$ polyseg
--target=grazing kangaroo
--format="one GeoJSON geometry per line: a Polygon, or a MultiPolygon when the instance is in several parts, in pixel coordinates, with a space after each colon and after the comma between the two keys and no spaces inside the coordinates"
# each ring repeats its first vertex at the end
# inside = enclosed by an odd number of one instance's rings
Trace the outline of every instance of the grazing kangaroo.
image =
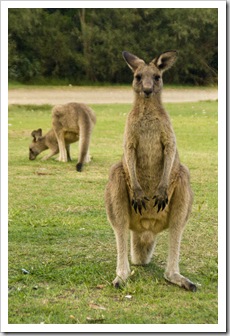
{"type": "Polygon", "coordinates": [[[89,148],[91,133],[96,122],[96,117],[92,109],[83,104],[75,103],[70,103],[62,105],[56,105],[52,110],[52,129],[42,137],[42,129],[35,130],[31,133],[33,140],[29,148],[29,159],[34,160],[40,153],[49,148],[51,152],[42,159],[46,160],[54,155],[60,153],[58,160],[60,161],[67,162],[67,160],[71,160],[70,153],[70,144],[79,141],[79,153],[78,162],[76,166],[77,171],[81,172],[83,164],[90,161],[89,148]]]}
{"type": "Polygon", "coordinates": [[[188,169],[180,163],[179,157],[176,146],[176,140],[169,116],[162,106],[161,97],[162,85],[162,73],[173,65],[177,57],[177,51],[166,51],[147,64],[141,59],[125,51],[122,55],[134,74],[133,85],[135,96],[133,108],[129,114],[127,119],[124,136],[124,154],[122,160],[111,168],[108,182],[105,193],[105,199],[107,215],[115,234],[117,246],[117,275],[113,282],[114,287],[120,287],[127,279],[130,274],[130,268],[128,258],[128,242],[129,230],[131,230],[131,262],[136,265],[144,265],[150,262],[155,247],[157,234],[168,228],[169,232],[169,248],[167,265],[164,277],[170,282],[192,291],[196,291],[196,285],[179,273],[179,256],[181,237],[192,206],[192,193],[190,186],[188,169]]]}

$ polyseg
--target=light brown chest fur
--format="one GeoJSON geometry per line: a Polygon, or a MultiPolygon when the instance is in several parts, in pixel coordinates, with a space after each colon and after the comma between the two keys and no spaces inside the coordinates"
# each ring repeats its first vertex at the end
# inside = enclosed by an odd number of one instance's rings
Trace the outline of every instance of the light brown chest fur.
{"type": "MultiPolygon", "coordinates": [[[[170,142],[175,136],[171,128],[169,118],[166,112],[160,108],[160,110],[152,109],[147,105],[146,107],[142,107],[141,112],[138,110],[139,114],[135,109],[131,111],[126,124],[124,146],[124,157],[128,156],[128,152],[131,147],[135,150],[135,165],[137,178],[141,186],[147,197],[150,197],[154,192],[159,184],[162,176],[164,165],[164,137],[166,133],[170,142]]],[[[123,159],[124,168],[128,175],[127,163],[125,159],[123,159]]]]}

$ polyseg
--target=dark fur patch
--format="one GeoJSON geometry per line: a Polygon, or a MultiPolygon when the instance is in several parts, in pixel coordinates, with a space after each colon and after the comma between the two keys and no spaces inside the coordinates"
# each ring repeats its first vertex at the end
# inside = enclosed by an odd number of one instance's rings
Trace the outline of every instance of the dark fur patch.
{"type": "Polygon", "coordinates": [[[82,163],[78,163],[76,166],[76,170],[79,172],[83,171],[82,170],[83,163],[82,165],[82,163]]]}

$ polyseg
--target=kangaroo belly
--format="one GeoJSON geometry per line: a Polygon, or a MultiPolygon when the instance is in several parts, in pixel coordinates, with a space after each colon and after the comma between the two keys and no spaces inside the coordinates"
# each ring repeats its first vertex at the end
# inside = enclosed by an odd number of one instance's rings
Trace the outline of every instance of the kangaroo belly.
{"type": "Polygon", "coordinates": [[[66,144],[70,144],[75,142],[79,140],[79,134],[75,132],[65,132],[65,142],[66,144]]]}
{"type": "Polygon", "coordinates": [[[134,212],[132,212],[132,217],[130,223],[130,228],[132,231],[141,232],[150,231],[154,233],[152,234],[157,234],[161,232],[166,229],[167,229],[168,225],[168,211],[161,212],[157,213],[157,209],[153,208],[153,204],[149,204],[147,211],[146,211],[141,215],[137,214],[134,212]]]}

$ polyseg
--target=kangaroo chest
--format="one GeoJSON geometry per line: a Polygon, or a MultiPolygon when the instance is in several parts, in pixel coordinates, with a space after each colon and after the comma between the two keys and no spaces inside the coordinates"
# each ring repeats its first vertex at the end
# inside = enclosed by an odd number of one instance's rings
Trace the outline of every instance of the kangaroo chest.
{"type": "Polygon", "coordinates": [[[130,128],[130,132],[133,132],[133,136],[130,136],[129,139],[133,139],[134,143],[136,160],[135,159],[135,164],[137,179],[146,195],[148,196],[152,194],[159,184],[160,180],[162,176],[164,165],[164,151],[162,142],[161,137],[162,128],[163,126],[159,117],[152,114],[148,114],[139,117],[135,120],[134,127],[130,128]]]}
{"type": "Polygon", "coordinates": [[[157,117],[147,115],[140,119],[136,126],[137,127],[136,134],[136,145],[137,167],[138,169],[151,170],[155,170],[156,168],[160,169],[162,165],[163,155],[163,145],[161,139],[161,133],[162,125],[157,117]]]}

